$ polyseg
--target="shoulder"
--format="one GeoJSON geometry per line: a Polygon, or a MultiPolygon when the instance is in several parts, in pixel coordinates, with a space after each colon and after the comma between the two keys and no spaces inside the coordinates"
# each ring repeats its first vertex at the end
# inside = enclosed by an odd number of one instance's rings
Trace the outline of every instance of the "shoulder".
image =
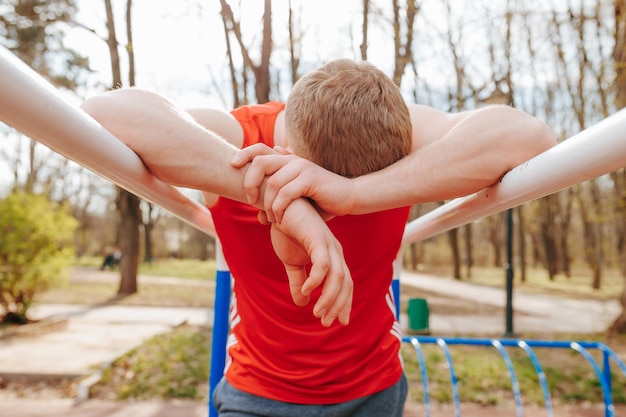
{"type": "Polygon", "coordinates": [[[449,113],[429,106],[414,104],[408,104],[408,106],[413,132],[413,151],[424,147],[438,140],[442,137],[463,117],[461,113],[449,113]]]}

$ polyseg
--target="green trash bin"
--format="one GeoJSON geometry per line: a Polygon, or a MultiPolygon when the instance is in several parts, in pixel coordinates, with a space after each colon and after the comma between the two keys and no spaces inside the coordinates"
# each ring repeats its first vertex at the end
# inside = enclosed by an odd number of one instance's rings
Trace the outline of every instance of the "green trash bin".
{"type": "Polygon", "coordinates": [[[429,333],[429,307],[426,299],[422,298],[414,298],[408,300],[408,308],[409,330],[412,333],[426,334],[429,333]]]}

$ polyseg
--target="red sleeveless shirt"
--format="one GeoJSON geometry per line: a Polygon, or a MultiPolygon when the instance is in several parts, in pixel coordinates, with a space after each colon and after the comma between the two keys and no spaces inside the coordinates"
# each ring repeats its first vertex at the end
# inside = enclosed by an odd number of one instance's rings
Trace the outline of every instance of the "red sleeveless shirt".
{"type": "MultiPolygon", "coordinates": [[[[386,389],[401,378],[402,366],[399,353],[401,332],[395,317],[395,308],[390,288],[393,272],[393,262],[398,252],[409,211],[408,207],[362,215],[337,217],[327,223],[344,248],[344,255],[354,282],[354,297],[350,324],[345,327],[336,322],[326,329],[311,311],[321,291],[314,292],[308,306],[298,307],[292,301],[284,268],[272,249],[269,226],[258,224],[256,208],[220,197],[211,210],[223,251],[234,281],[230,320],[231,328],[227,349],[228,354],[225,376],[232,385],[246,392],[279,401],[306,404],[330,404],[348,401],[386,389]]],[[[259,142],[272,146],[276,115],[285,107],[282,103],[268,103],[263,105],[245,106],[231,112],[244,129],[244,147],[259,142]]]]}

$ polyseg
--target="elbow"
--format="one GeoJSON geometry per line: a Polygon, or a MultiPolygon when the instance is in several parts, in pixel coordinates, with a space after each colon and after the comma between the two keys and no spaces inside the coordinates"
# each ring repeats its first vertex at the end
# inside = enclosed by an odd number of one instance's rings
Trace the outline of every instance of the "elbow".
{"type": "Polygon", "coordinates": [[[510,109],[515,113],[510,121],[513,122],[510,127],[516,132],[511,138],[515,138],[513,143],[508,142],[518,150],[510,154],[512,159],[510,169],[544,152],[557,144],[557,139],[556,135],[550,126],[541,120],[528,114],[512,108],[510,109]]]}
{"type": "Polygon", "coordinates": [[[556,134],[548,124],[538,119],[534,118],[532,127],[528,127],[529,131],[528,140],[526,144],[528,153],[528,159],[529,159],[553,147],[558,143],[556,134]]]}
{"type": "Polygon", "coordinates": [[[155,94],[148,91],[135,88],[126,88],[124,89],[113,90],[106,93],[89,98],[82,103],[81,109],[91,116],[106,127],[110,124],[120,123],[126,123],[142,115],[141,111],[147,108],[150,109],[157,105],[162,105],[162,99],[155,94]]]}
{"type": "Polygon", "coordinates": [[[100,95],[89,98],[82,103],[80,107],[84,111],[90,116],[101,123],[107,113],[107,96],[100,95]]]}
{"type": "Polygon", "coordinates": [[[133,113],[127,109],[128,103],[124,98],[123,90],[117,90],[89,98],[81,104],[80,108],[105,128],[115,134],[118,133],[119,129],[127,124],[129,116],[133,113]]]}

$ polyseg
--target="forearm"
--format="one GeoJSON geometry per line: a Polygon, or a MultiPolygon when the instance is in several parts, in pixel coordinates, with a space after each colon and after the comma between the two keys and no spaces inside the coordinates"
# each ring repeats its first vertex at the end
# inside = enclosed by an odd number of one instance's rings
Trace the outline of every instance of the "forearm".
{"type": "Polygon", "coordinates": [[[300,198],[293,201],[287,208],[282,223],[272,223],[272,243],[277,254],[285,266],[293,299],[296,304],[301,306],[307,304],[314,289],[321,288],[321,295],[313,308],[313,314],[321,320],[322,325],[329,327],[336,318],[344,325],[348,324],[352,305],[353,285],[350,273],[343,256],[343,250],[340,244],[308,200],[300,198]],[[307,275],[307,268],[310,264],[310,269],[307,275]]]}
{"type": "Polygon", "coordinates": [[[464,118],[440,138],[419,149],[395,164],[375,173],[353,179],[355,201],[351,213],[364,213],[398,206],[445,200],[471,194],[494,184],[508,171],[556,144],[555,135],[546,124],[526,114],[509,107],[497,107],[473,112],[464,118]]]}
{"type": "Polygon", "coordinates": [[[234,169],[229,162],[238,149],[217,135],[201,126],[190,117],[176,109],[171,103],[153,93],[135,89],[118,90],[87,100],[81,107],[114,135],[137,153],[154,176],[172,185],[197,189],[221,195],[241,201],[245,201],[242,185],[245,171],[234,169]]]}

